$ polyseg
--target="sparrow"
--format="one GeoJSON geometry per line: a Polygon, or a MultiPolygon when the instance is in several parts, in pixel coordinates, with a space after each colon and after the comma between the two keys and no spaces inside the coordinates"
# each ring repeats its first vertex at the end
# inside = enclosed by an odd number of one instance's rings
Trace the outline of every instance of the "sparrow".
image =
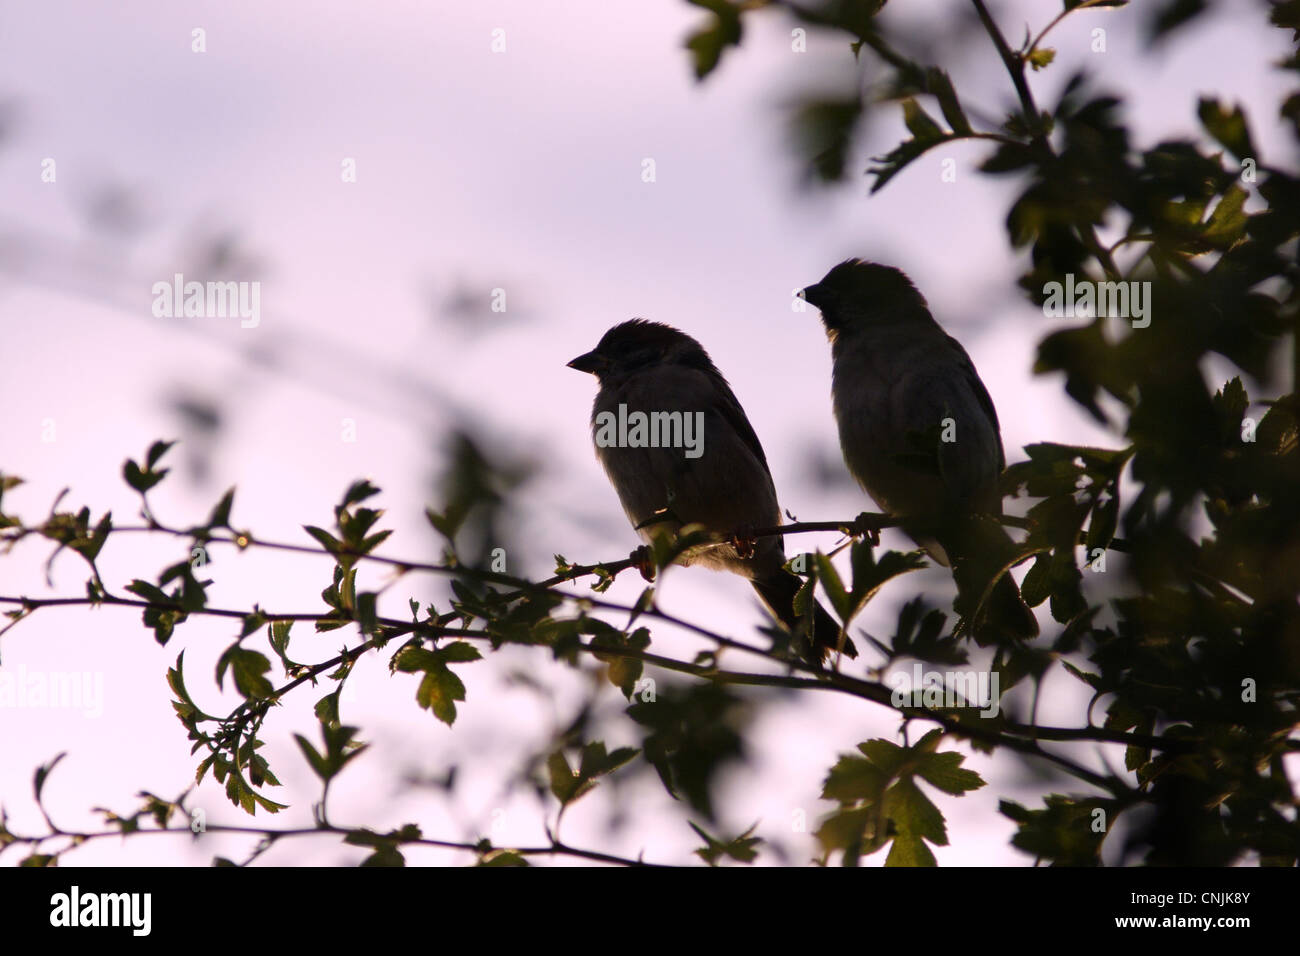
{"type": "Polygon", "coordinates": [[[981,624],[1023,639],[1038,634],[1037,622],[1005,568],[1016,547],[999,522],[1003,503],[998,484],[1005,462],[997,414],[989,394],[967,352],[933,318],[924,298],[900,269],[851,258],[835,266],[820,281],[803,289],[799,295],[820,310],[833,358],[832,401],[843,455],[849,471],[883,512],[902,519],[902,528],[941,565],[953,567],[959,593],[957,610],[972,616],[977,638],[988,633],[981,624]]]}
{"type": "MultiPolygon", "coordinates": [[[[716,535],[730,535],[782,524],[782,515],[765,453],[731,387],[696,339],[668,325],[634,318],[608,329],[594,349],[567,362],[568,367],[595,375],[600,386],[590,415],[595,451],[632,525],[649,544],[660,527],[675,532],[687,524],[698,524],[716,535]],[[646,430],[636,431],[637,413],[664,421],[677,412],[688,441],[674,444],[668,434],[652,448],[646,430]]],[[[811,608],[811,627],[795,610],[795,597],[804,580],[785,569],[784,541],[780,535],[768,535],[743,542],[734,539],[688,550],[675,563],[732,572],[749,580],[770,614],[799,639],[809,662],[820,666],[841,644],[841,628],[816,601],[811,608]]],[[[842,649],[847,656],[856,658],[856,648],[845,634],[842,649]]]]}

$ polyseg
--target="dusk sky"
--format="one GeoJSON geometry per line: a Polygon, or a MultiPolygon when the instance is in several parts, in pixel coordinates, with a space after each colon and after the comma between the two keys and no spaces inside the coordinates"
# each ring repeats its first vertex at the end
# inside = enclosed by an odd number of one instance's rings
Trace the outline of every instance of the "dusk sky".
{"type": "MultiPolygon", "coordinates": [[[[176,439],[170,476],[150,497],[161,521],[185,527],[202,521],[227,487],[237,486],[232,522],[262,539],[311,544],[302,524],[327,525],[345,487],[364,476],[383,489],[385,554],[433,562],[442,546],[424,518],[451,429],[466,423],[495,454],[539,467],[511,502],[509,571],[543,578],[559,552],[574,561],[618,560],[638,543],[592,452],[588,422],[595,381],[564,366],[614,324],[637,315],[674,325],[697,337],[729,380],[763,443],[783,507],[804,520],[848,519],[873,506],[844,471],[829,402],[830,352],[816,310],[794,311],[791,294],[851,255],[902,267],[971,355],[996,403],[1009,462],[1034,441],[1120,446],[1063,393],[1059,379],[1031,374],[1036,343],[1055,324],[1014,290],[1027,258],[1009,247],[1003,221],[1021,183],[978,173],[988,144],[936,149],[870,197],[867,163],[906,136],[896,105],[881,107],[859,142],[846,183],[829,189],[801,186],[787,106],[807,91],[851,89],[859,70],[841,37],[813,33],[805,53],[791,51],[791,22],[778,12],[750,18],[744,41],[703,84],[695,82],[683,41],[705,12],[673,0],[351,4],[340,2],[96,4],[50,0],[0,9],[0,322],[7,361],[0,383],[0,470],[28,482],[4,496],[5,509],[36,522],[66,486],[63,505],[138,525],[138,500],[120,473],[157,438],[176,439]],[[153,286],[184,277],[260,282],[260,319],[155,317],[153,286]],[[942,181],[943,160],[955,159],[955,182],[942,181]],[[504,290],[506,311],[492,312],[493,290],[504,290]]],[[[103,714],[45,708],[0,709],[0,799],[16,832],[42,828],[30,791],[34,768],[68,751],[48,785],[50,808],[66,826],[97,827],[93,806],[132,809],[139,789],[175,797],[193,778],[196,760],[172,711],[165,674],[183,648],[190,689],[210,710],[228,711],[239,698],[213,685],[213,664],[238,631],[231,620],[192,618],[164,649],[130,609],[44,609],[2,638],[3,672],[100,674],[103,714]]],[[[359,664],[343,716],[373,745],[331,789],[331,817],[381,828],[417,821],[429,837],[544,843],[542,804],[528,791],[501,792],[501,780],[565,726],[589,679],[534,649],[512,648],[461,670],[469,693],[451,730],[414,704],[416,681],[373,655],[359,664]],[[454,798],[403,783],[404,775],[435,776],[454,763],[463,774],[454,798]],[[553,703],[528,689],[525,679],[558,684],[553,703]]],[[[1290,52],[1289,35],[1237,11],[1209,18],[1157,51],[1141,44],[1141,2],[1120,11],[1079,12],[1051,34],[1058,61],[1029,79],[1047,105],[1076,67],[1125,97],[1136,149],[1173,137],[1199,137],[1197,95],[1245,104],[1261,154],[1293,165],[1296,150],[1274,118],[1288,79],[1266,65],[1290,52]],[[1106,53],[1090,50],[1095,28],[1107,30],[1106,53]]],[[[895,714],[855,699],[808,693],[769,705],[749,734],[753,763],[731,774],[717,802],[735,833],[754,823],[797,864],[811,858],[825,770],[863,739],[895,736],[895,714]]],[[[651,773],[622,789],[604,788],[565,813],[564,839],[662,862],[687,862],[698,842],[651,773]],[[606,833],[615,801],[626,825],[606,833]]],[[[940,864],[1028,865],[996,800],[1039,792],[1018,763],[975,753],[967,760],[991,785],[942,803],[953,845],[936,849],[940,864]]],[[[214,549],[212,606],[316,612],[332,564],[324,558],[214,549]]],[[[930,24],[964,100],[995,116],[1012,102],[1010,83],[984,33],[954,38],[951,0],[890,4],[897,29],[930,24]]],[[[764,616],[745,581],[699,569],[671,569],[658,592],[662,610],[758,641],[764,616]]],[[[292,698],[267,721],[265,752],[284,786],[267,794],[293,806],[271,822],[307,826],[318,788],[291,735],[320,739],[311,708],[327,687],[292,698]]],[[[98,840],[68,855],[62,865],[205,864],[218,854],[243,859],[253,839],[211,836],[98,840]]],[[[85,563],[65,552],[44,577],[50,543],[31,538],[0,559],[0,595],[84,595],[85,563]]],[[[135,534],[112,538],[100,570],[116,590],[186,556],[186,542],[135,534]]],[[[947,595],[951,576],[931,568],[891,584],[854,627],[888,635],[900,603],[924,588],[947,595]]],[[[368,851],[324,839],[286,840],[261,859],[280,864],[358,862],[368,851]]],[[[1046,723],[1075,720],[1082,686],[1059,675],[1045,682],[1038,715],[1046,723]]],[[[445,605],[445,580],[408,577],[384,592],[381,610],[405,618],[409,596],[445,605]]],[[[1008,36],[1041,29],[1060,4],[1022,1],[994,7],[1008,36]]],[[[189,799],[215,822],[251,824],[210,779],[189,799]]],[[[332,656],[355,628],[318,635],[300,624],[293,645],[311,661],[332,656]]],[[[610,748],[640,743],[611,687],[602,698],[610,748]]],[[[660,625],[655,648],[689,659],[704,644],[660,625]]],[[[644,584],[630,572],[606,596],[632,603],[644,584]]],[[[411,862],[466,862],[469,855],[413,849],[411,862]]],[[[787,551],[836,545],[830,534],[787,540],[787,551]]],[[[1123,763],[1119,747],[1086,756],[1093,766],[1123,763]]]]}

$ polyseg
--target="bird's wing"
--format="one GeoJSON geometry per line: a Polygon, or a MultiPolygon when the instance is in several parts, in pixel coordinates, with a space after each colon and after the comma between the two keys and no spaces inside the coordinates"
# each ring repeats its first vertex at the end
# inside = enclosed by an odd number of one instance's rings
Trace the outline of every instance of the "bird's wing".
{"type": "Polygon", "coordinates": [[[726,381],[719,375],[715,382],[716,389],[714,406],[718,413],[737,435],[761,465],[771,480],[770,469],[763,448],[742,407],[726,381]]]}
{"type": "Polygon", "coordinates": [[[964,382],[971,390],[980,406],[986,414],[996,438],[998,473],[1005,469],[1005,455],[1000,436],[1000,425],[994,403],[968,354],[955,338],[948,336],[948,343],[960,358],[964,382]]]}
{"type": "Polygon", "coordinates": [[[914,369],[904,376],[899,413],[904,426],[906,448],[916,450],[909,457],[909,464],[921,471],[939,475],[947,504],[988,510],[997,508],[997,480],[1005,464],[996,415],[990,397],[963,351],[962,362],[939,363],[914,369]],[[955,440],[945,440],[944,419],[951,417],[955,424],[955,440]]]}
{"type": "MultiPolygon", "coordinates": [[[[780,512],[771,475],[761,444],[734,394],[718,373],[678,366],[651,369],[627,379],[616,389],[602,389],[597,405],[603,412],[625,403],[629,410],[680,412],[685,416],[700,415],[699,444],[693,457],[676,447],[598,447],[597,452],[633,524],[642,524],[665,508],[667,518],[683,524],[697,522],[717,532],[730,532],[746,527],[760,528],[780,523],[780,512]]],[[[781,564],[782,546],[778,536],[766,536],[759,542],[759,561],[744,563],[746,573],[781,564]]]]}

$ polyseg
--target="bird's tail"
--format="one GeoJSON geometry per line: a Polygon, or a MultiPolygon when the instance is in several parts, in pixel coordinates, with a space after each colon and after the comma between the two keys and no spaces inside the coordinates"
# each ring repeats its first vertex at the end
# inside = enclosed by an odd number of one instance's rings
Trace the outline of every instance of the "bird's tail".
{"type": "MultiPolygon", "coordinates": [[[[820,604],[814,601],[810,620],[795,611],[795,597],[803,583],[800,578],[783,569],[777,573],[752,583],[760,598],[774,616],[799,640],[810,663],[821,665],[840,647],[841,630],[838,624],[820,604]]],[[[849,658],[857,658],[857,650],[852,640],[844,634],[842,652],[849,658]]]]}
{"type": "Polygon", "coordinates": [[[1012,636],[1024,640],[1031,639],[1039,634],[1039,626],[1037,620],[1023,599],[1015,582],[1008,572],[998,580],[985,605],[984,619],[1003,628],[1012,636]]]}
{"type": "Polygon", "coordinates": [[[1023,599],[1008,569],[1019,554],[1019,548],[993,516],[974,515],[948,528],[943,547],[954,557],[953,570],[958,589],[957,609],[964,619],[965,628],[973,631],[977,643],[986,646],[1006,637],[1019,640],[1031,639],[1040,633],[1037,620],[1023,599]]]}

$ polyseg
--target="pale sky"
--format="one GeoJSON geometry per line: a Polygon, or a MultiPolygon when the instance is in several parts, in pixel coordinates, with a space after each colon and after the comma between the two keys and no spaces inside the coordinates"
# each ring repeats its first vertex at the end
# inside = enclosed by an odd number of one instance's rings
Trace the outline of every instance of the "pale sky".
{"type": "MultiPolygon", "coordinates": [[[[180,438],[172,475],[150,499],[164,522],[197,524],[229,485],[238,485],[233,520],[262,538],[310,543],[301,524],[327,525],[343,488],[364,475],[383,488],[389,554],[433,561],[438,545],[422,516],[448,427],[469,415],[499,450],[543,466],[515,501],[510,570],[543,577],[556,551],[575,561],[616,560],[637,543],[593,455],[586,423],[595,383],[564,365],[620,320],[643,315],[696,335],[731,382],[765,447],[783,506],[806,520],[849,518],[872,506],[842,470],[829,403],[829,351],[815,312],[792,313],[789,295],[850,255],[904,268],[973,357],[997,405],[1009,462],[1031,441],[1120,445],[1063,395],[1058,379],[1031,376],[1035,344],[1053,326],[1013,291],[1026,259],[1009,248],[1003,223],[1018,181],[977,174],[988,147],[936,149],[871,198],[861,170],[905,135],[896,108],[883,108],[840,188],[800,190],[782,107],[805,89],[838,89],[855,69],[846,42],[815,34],[805,54],[791,52],[789,23],[778,15],[751,18],[744,42],[703,86],[694,82],[682,41],[704,12],[673,0],[351,4],[340,2],[102,4],[48,0],[0,12],[0,323],[8,363],[0,384],[0,469],[29,482],[5,496],[6,509],[36,521],[66,485],[69,505],[132,524],[138,507],[119,470],[157,438],[180,438]],[[235,243],[223,278],[261,281],[261,324],[246,330],[233,318],[154,318],[151,287],[178,272],[204,279],[204,246],[224,237],[235,243]],[[200,435],[176,413],[177,399],[216,405],[221,427],[200,435]],[[94,211],[126,220],[119,233],[92,225],[94,211]],[[505,315],[486,309],[493,288],[507,291],[505,315]],[[956,159],[956,182],[940,180],[942,159],[956,159]],[[468,319],[445,308],[459,298],[473,304],[468,319]],[[206,53],[191,51],[193,29],[205,30],[206,53]],[[655,182],[642,182],[643,160],[655,160],[655,182]],[[44,160],[55,160],[55,182],[41,181],[44,160]],[[496,28],[505,30],[505,52],[490,49],[496,28]]],[[[46,609],[4,637],[3,670],[100,674],[103,714],[29,708],[0,710],[0,800],[20,833],[40,828],[29,785],[34,768],[67,750],[46,791],[59,823],[94,827],[93,806],[132,810],[139,789],[174,796],[197,765],[171,708],[164,673],[184,647],[190,691],[212,711],[234,705],[212,685],[213,663],[238,631],[229,621],[194,618],[162,649],[129,609],[46,609]]],[[[527,793],[501,794],[500,780],[570,720],[585,679],[536,652],[514,649],[460,669],[470,692],[451,731],[414,705],[415,679],[367,658],[343,714],[373,746],[333,787],[331,817],[380,828],[416,821],[430,837],[544,843],[537,801],[527,793]],[[454,803],[401,785],[404,772],[435,775],[454,762],[463,773],[454,803]],[[558,687],[554,705],[520,686],[512,671],[558,687]]],[[[1288,80],[1266,65],[1291,47],[1257,12],[1221,15],[1157,53],[1140,46],[1138,3],[1120,12],[1077,13],[1052,35],[1058,62],[1030,79],[1043,106],[1079,66],[1125,96],[1136,149],[1198,133],[1197,95],[1245,103],[1262,154],[1293,163],[1294,147],[1273,120],[1288,80]],[[1107,30],[1106,53],[1090,50],[1095,28],[1107,30]]],[[[833,805],[816,799],[827,768],[865,738],[896,735],[890,711],[832,694],[805,694],[770,704],[748,738],[755,759],[716,794],[726,829],[758,828],[802,863],[816,846],[790,823],[805,811],[811,831],[833,805]]],[[[565,813],[565,841],[664,862],[686,862],[698,841],[650,773],[618,794],[627,826],[606,834],[612,794],[598,791],[565,813]]],[[[969,757],[990,786],[959,799],[935,793],[953,844],[935,851],[941,864],[1029,864],[1007,841],[1015,827],[995,809],[1001,796],[1037,805],[1041,787],[1010,760],[969,757]]],[[[328,561],[252,551],[214,554],[212,605],[315,611],[328,561]]],[[[673,571],[659,592],[662,609],[754,640],[763,615],[744,581],[694,569],[673,571]]],[[[321,692],[295,696],[268,721],[265,752],[285,786],[267,795],[294,806],[267,825],[307,825],[317,789],[291,734],[319,738],[310,707],[321,692]]],[[[243,858],[251,839],[100,840],[67,856],[63,864],[205,864],[217,852],[243,858]]],[[[0,594],[81,595],[85,565],[65,553],[44,582],[45,543],[30,541],[0,560],[0,594]]],[[[964,101],[996,116],[1012,97],[1008,79],[982,32],[958,44],[949,65],[964,101]]],[[[135,536],[112,539],[101,569],[116,590],[185,556],[184,542],[135,536]]],[[[286,841],[262,859],[277,863],[355,863],[366,851],[324,838],[286,841]]],[[[885,634],[902,600],[948,579],[932,570],[891,585],[857,625],[885,634]]],[[[1058,673],[1044,685],[1039,718],[1055,725],[1078,720],[1081,684],[1058,673]]],[[[1000,3],[995,12],[1012,42],[1056,13],[1058,3],[1000,3]]],[[[443,603],[443,581],[409,580],[387,591],[380,609],[400,618],[410,595],[443,603]]],[[[214,822],[251,823],[209,780],[192,799],[214,822]]],[[[894,14],[931,32],[966,3],[929,0],[894,14]]],[[[332,656],[350,629],[318,636],[298,625],[294,647],[314,660],[332,656]]],[[[653,650],[690,657],[703,646],[660,627],[653,650]]],[[[640,743],[634,724],[609,719],[608,747],[640,743]]],[[[627,575],[607,597],[633,602],[642,582],[627,575]]],[[[463,862],[467,856],[412,850],[411,862],[463,862]]],[[[803,536],[797,547],[833,546],[831,536],[803,536]]],[[[611,687],[602,699],[607,716],[624,706],[611,687]]]]}

